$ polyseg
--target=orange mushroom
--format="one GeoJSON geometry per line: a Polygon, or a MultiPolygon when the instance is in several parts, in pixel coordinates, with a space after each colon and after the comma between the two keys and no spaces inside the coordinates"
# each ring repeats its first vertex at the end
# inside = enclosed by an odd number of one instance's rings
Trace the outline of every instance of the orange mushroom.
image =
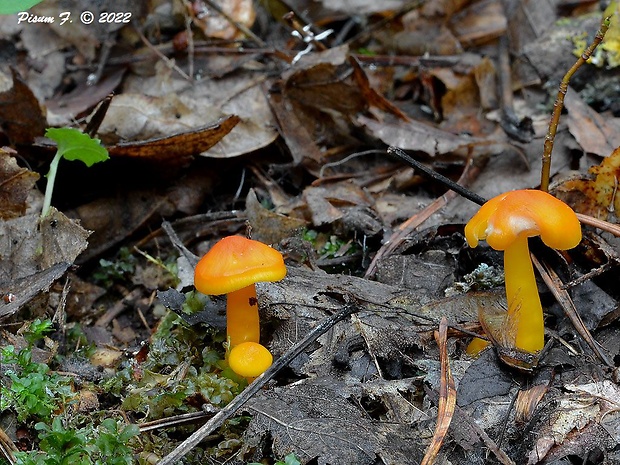
{"type": "Polygon", "coordinates": [[[199,292],[210,295],[218,295],[227,294],[227,333],[230,348],[247,341],[259,343],[260,333],[258,306],[255,287],[255,282],[276,281],[283,279],[286,274],[286,268],[281,254],[266,244],[239,236],[228,236],[219,241],[204,255],[195,268],[194,285],[199,292]]]}
{"type": "Polygon", "coordinates": [[[273,361],[272,355],[267,348],[258,343],[248,341],[237,345],[232,348],[228,357],[228,362],[231,369],[239,375],[251,379],[257,377],[270,367],[273,361]]]}
{"type": "Polygon", "coordinates": [[[476,247],[479,240],[485,239],[493,249],[504,251],[504,266],[506,295],[508,307],[507,316],[510,328],[515,328],[515,348],[531,353],[538,353],[544,347],[544,325],[542,309],[528,247],[528,237],[540,235],[543,242],[551,248],[565,250],[575,247],[581,240],[581,227],[576,215],[570,207],[548,193],[538,190],[517,190],[499,195],[486,202],[468,223],[465,228],[465,236],[470,247],[476,247]]]}

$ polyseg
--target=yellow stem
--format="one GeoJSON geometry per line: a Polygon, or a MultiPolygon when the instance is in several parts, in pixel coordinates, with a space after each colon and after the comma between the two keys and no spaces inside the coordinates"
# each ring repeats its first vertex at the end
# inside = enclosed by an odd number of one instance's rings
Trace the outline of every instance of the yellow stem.
{"type": "Polygon", "coordinates": [[[506,330],[510,339],[514,338],[516,348],[532,353],[540,352],[544,345],[544,322],[541,304],[528,247],[527,237],[518,237],[505,251],[504,260],[506,293],[508,306],[508,326],[506,330]]]}
{"type": "Polygon", "coordinates": [[[239,290],[229,293],[227,297],[227,333],[231,348],[243,342],[259,342],[260,334],[260,329],[258,305],[255,288],[254,284],[239,290]]]}

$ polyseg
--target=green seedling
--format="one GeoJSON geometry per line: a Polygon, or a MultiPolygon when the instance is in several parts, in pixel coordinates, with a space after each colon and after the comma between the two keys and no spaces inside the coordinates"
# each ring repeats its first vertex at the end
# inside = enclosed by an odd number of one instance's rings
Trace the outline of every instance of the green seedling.
{"type": "Polygon", "coordinates": [[[96,163],[107,160],[109,156],[107,149],[103,147],[98,139],[94,139],[79,130],[72,128],[49,128],[44,135],[49,138],[55,141],[57,145],[57,152],[52,161],[47,176],[47,183],[41,217],[43,220],[48,214],[50,209],[53,190],[58,167],[61,157],[71,161],[76,160],[80,160],[89,167],[96,163]]]}

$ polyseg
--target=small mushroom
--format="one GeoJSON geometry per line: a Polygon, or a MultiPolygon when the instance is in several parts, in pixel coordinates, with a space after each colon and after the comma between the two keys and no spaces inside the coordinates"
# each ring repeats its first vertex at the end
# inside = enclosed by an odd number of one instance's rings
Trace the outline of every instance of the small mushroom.
{"type": "Polygon", "coordinates": [[[548,193],[538,190],[517,190],[499,195],[486,202],[465,226],[465,236],[470,247],[476,247],[479,240],[485,240],[494,249],[504,251],[504,266],[506,295],[508,307],[507,316],[510,328],[515,328],[515,348],[531,353],[538,353],[544,347],[544,327],[543,314],[528,246],[528,237],[540,235],[543,242],[549,247],[562,250],[573,248],[581,241],[581,228],[577,216],[571,208],[548,193]]]}
{"type": "Polygon", "coordinates": [[[266,244],[239,236],[228,236],[219,241],[204,255],[195,268],[194,285],[199,292],[210,295],[218,295],[227,294],[227,332],[230,348],[247,341],[259,343],[260,331],[258,305],[255,287],[255,282],[280,281],[286,274],[286,268],[281,254],[266,244]]]}
{"type": "Polygon", "coordinates": [[[272,355],[267,348],[260,344],[255,342],[243,342],[233,347],[228,356],[228,362],[231,369],[239,375],[251,379],[257,377],[270,367],[273,361],[272,355]]]}

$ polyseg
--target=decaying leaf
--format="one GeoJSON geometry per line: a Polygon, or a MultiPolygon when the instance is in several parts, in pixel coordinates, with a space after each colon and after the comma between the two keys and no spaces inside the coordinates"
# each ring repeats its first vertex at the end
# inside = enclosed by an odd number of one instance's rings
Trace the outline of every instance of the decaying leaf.
{"type": "Polygon", "coordinates": [[[620,136],[617,125],[614,121],[604,117],[595,111],[585,103],[573,89],[569,88],[564,101],[564,105],[568,111],[567,122],[569,130],[586,153],[594,154],[599,156],[606,157],[616,148],[620,146],[620,136]]]}
{"type": "Polygon", "coordinates": [[[31,194],[36,182],[39,178],[38,174],[25,168],[18,166],[16,159],[9,154],[5,149],[0,148],[0,219],[4,220],[21,216],[25,213],[28,206],[27,201],[30,194],[31,194]]]}
{"type": "Polygon", "coordinates": [[[503,136],[495,135],[484,138],[457,135],[434,127],[429,124],[417,121],[402,122],[387,118],[383,121],[379,121],[360,114],[357,121],[364,126],[376,137],[388,145],[395,146],[405,150],[414,150],[423,152],[431,156],[444,155],[451,152],[464,153],[472,149],[478,149],[487,153],[493,153],[498,150],[495,146],[503,143],[503,136]]]}
{"type": "Polygon", "coordinates": [[[602,451],[613,449],[620,440],[620,421],[619,408],[620,390],[617,385],[608,380],[601,381],[587,384],[566,386],[569,392],[556,399],[554,410],[541,426],[535,445],[528,458],[528,465],[532,465],[546,461],[558,460],[569,455],[586,456],[597,448],[602,451]]]}
{"type": "Polygon", "coordinates": [[[171,160],[181,160],[208,150],[223,139],[240,121],[239,117],[231,115],[215,123],[178,134],[136,142],[122,142],[108,148],[110,155],[143,158],[160,161],[171,160]]]}
{"type": "Polygon", "coordinates": [[[597,166],[592,166],[589,170],[589,178],[572,179],[564,182],[555,188],[558,196],[574,208],[577,212],[586,214],[604,220],[615,222],[616,212],[620,211],[620,197],[618,191],[620,176],[620,147],[616,149],[597,166]]]}
{"type": "Polygon", "coordinates": [[[272,438],[274,451],[279,457],[294,452],[305,463],[311,459],[316,459],[318,464],[329,464],[348,463],[358,465],[376,463],[376,456],[381,457],[381,463],[392,465],[407,463],[419,463],[423,454],[423,440],[414,424],[404,422],[403,419],[387,421],[383,418],[375,420],[361,406],[358,397],[373,399],[380,397],[388,400],[385,405],[406,401],[397,394],[400,388],[405,392],[412,388],[410,380],[384,381],[377,397],[377,386],[370,384],[368,392],[365,385],[349,384],[329,378],[318,378],[267,391],[263,391],[248,402],[248,409],[254,416],[245,434],[245,450],[249,449],[269,432],[272,438]]]}
{"type": "Polygon", "coordinates": [[[68,218],[52,206],[47,216],[41,221],[39,226],[41,234],[42,246],[42,253],[40,259],[42,267],[45,269],[62,262],[73,263],[80,253],[84,251],[88,245],[87,237],[92,233],[84,229],[75,221],[68,218]]]}
{"type": "Polygon", "coordinates": [[[14,145],[24,145],[32,143],[36,137],[42,136],[45,130],[47,123],[44,113],[37,99],[28,86],[22,79],[16,71],[12,69],[12,82],[4,75],[0,73],[0,125],[3,131],[14,145]]]}
{"type": "Polygon", "coordinates": [[[307,222],[302,219],[282,215],[266,208],[259,202],[255,191],[251,188],[246,198],[246,213],[252,229],[252,238],[268,244],[277,244],[282,240],[296,235],[300,230],[306,226],[307,222]]]}
{"type": "Polygon", "coordinates": [[[291,452],[302,455],[304,461],[317,457],[319,464],[348,463],[361,465],[374,463],[380,440],[373,432],[370,420],[341,394],[332,379],[323,381],[315,380],[262,392],[249,402],[248,406],[254,416],[247,431],[249,437],[262,435],[269,430],[274,438],[273,447],[278,456],[283,456],[291,452]]]}

